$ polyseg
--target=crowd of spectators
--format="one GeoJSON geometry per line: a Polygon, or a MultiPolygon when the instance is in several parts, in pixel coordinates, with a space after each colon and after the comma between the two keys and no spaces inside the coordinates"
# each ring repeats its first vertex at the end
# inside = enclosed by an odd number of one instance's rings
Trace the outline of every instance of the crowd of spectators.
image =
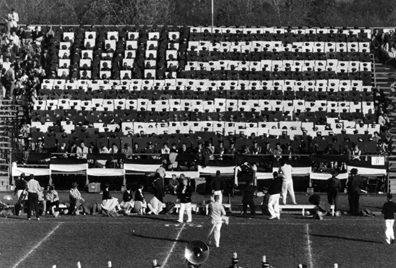
{"type": "MultiPolygon", "coordinates": [[[[377,108],[378,122],[381,126],[381,131],[375,133],[366,140],[352,141],[344,132],[341,140],[337,134],[330,138],[326,137],[326,146],[320,141],[325,139],[319,132],[315,138],[304,134],[291,139],[286,136],[280,136],[277,143],[271,142],[265,137],[245,137],[212,139],[200,139],[194,144],[180,142],[156,142],[156,137],[151,141],[144,144],[136,142],[124,143],[99,143],[74,140],[70,142],[58,141],[50,148],[46,147],[42,138],[35,142],[31,138],[29,121],[22,122],[20,130],[20,144],[24,153],[24,162],[26,163],[31,152],[40,153],[53,153],[52,157],[86,159],[89,154],[102,154],[123,155],[123,159],[160,159],[162,155],[168,155],[169,164],[175,167],[175,155],[193,155],[196,162],[205,163],[209,160],[221,160],[234,158],[236,154],[249,155],[273,155],[278,161],[283,155],[293,160],[300,155],[319,154],[336,155],[341,154],[348,155],[351,160],[362,160],[361,155],[365,155],[364,148],[364,143],[374,141],[377,146],[367,154],[385,155],[390,152],[388,148],[389,138],[388,131],[390,123],[387,113],[387,100],[382,91],[377,90],[374,97],[377,108]],[[239,146],[236,142],[240,138],[245,139],[244,144],[239,146]]],[[[63,29],[60,25],[55,32],[51,27],[31,27],[27,25],[22,27],[18,25],[19,16],[13,9],[7,17],[7,24],[6,31],[2,34],[1,43],[2,53],[1,57],[2,73],[1,81],[3,92],[3,97],[20,99],[25,101],[28,114],[39,93],[41,83],[45,77],[51,77],[56,71],[58,60],[57,48],[63,29]]],[[[372,48],[379,50],[388,51],[395,47],[395,32],[373,33],[372,48]]],[[[99,167],[122,167],[122,159],[118,159],[111,160],[91,160],[90,164],[99,167]]]]}

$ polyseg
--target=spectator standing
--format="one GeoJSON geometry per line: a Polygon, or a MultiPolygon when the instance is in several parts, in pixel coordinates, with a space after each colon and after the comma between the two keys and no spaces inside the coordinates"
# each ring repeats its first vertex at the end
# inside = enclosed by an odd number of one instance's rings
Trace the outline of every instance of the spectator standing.
{"type": "Polygon", "coordinates": [[[385,225],[385,231],[386,243],[389,244],[393,244],[395,239],[394,234],[394,229],[393,231],[394,225],[394,213],[396,213],[396,202],[395,204],[392,200],[393,198],[392,194],[388,193],[387,196],[387,202],[383,205],[382,210],[382,214],[384,215],[385,225]]]}
{"type": "Polygon", "coordinates": [[[331,174],[333,175],[327,180],[327,191],[328,203],[335,206],[334,211],[338,211],[338,194],[342,189],[341,183],[339,179],[336,177],[337,175],[336,171],[334,169],[331,174]]]}
{"type": "Polygon", "coordinates": [[[15,206],[15,211],[16,215],[19,215],[20,210],[23,209],[24,200],[26,196],[26,192],[27,184],[25,180],[25,173],[22,173],[18,179],[16,179],[15,184],[15,196],[17,196],[18,200],[18,201],[15,206]]]}
{"type": "Polygon", "coordinates": [[[250,214],[255,215],[255,211],[254,196],[255,192],[257,189],[256,185],[254,184],[254,180],[250,180],[247,184],[246,188],[245,189],[242,201],[243,205],[243,210],[242,215],[246,215],[247,213],[247,208],[249,205],[251,212],[252,213],[250,214]]]}
{"type": "Polygon", "coordinates": [[[11,11],[10,15],[9,13],[10,19],[9,17],[10,28],[13,32],[14,31],[17,29],[19,20],[19,16],[17,12],[16,12],[14,8],[12,8],[11,11]]]}
{"type": "Polygon", "coordinates": [[[287,163],[283,158],[281,166],[278,172],[280,173],[283,178],[282,189],[282,194],[283,204],[286,205],[287,194],[288,192],[290,196],[293,204],[297,204],[296,201],[294,191],[292,176],[292,166],[288,164],[287,163]]]}
{"type": "Polygon", "coordinates": [[[213,234],[214,239],[216,247],[220,247],[221,228],[222,226],[223,220],[226,214],[225,210],[223,206],[220,202],[220,198],[217,194],[214,197],[214,202],[210,203],[209,208],[211,220],[212,227],[208,235],[208,243],[210,246],[211,242],[211,235],[213,234]]]}
{"type": "Polygon", "coordinates": [[[221,176],[221,173],[218,169],[216,172],[216,177],[214,177],[211,183],[212,188],[212,192],[215,197],[217,195],[219,198],[219,203],[222,204],[223,200],[223,192],[225,188],[225,184],[224,180],[221,176]]]}
{"type": "Polygon", "coordinates": [[[363,181],[361,177],[361,176],[358,175],[358,170],[355,168],[353,168],[350,173],[350,177],[348,178],[347,187],[348,197],[350,210],[350,214],[353,215],[358,215],[359,213],[359,204],[360,192],[363,185],[363,181]]]}
{"type": "Polygon", "coordinates": [[[178,190],[178,201],[180,201],[180,205],[179,216],[178,222],[183,223],[184,212],[187,211],[187,215],[188,219],[187,218],[187,223],[192,222],[191,201],[192,192],[191,188],[189,184],[189,180],[186,178],[184,178],[178,190]]]}
{"type": "Polygon", "coordinates": [[[160,202],[164,203],[163,198],[165,195],[165,191],[164,178],[158,173],[156,173],[156,177],[153,183],[154,189],[154,195],[160,202]]]}
{"type": "Polygon", "coordinates": [[[37,220],[39,221],[40,220],[39,216],[38,199],[39,192],[41,192],[41,188],[39,182],[35,179],[33,174],[31,174],[27,183],[28,197],[28,205],[27,216],[28,220],[31,220],[31,216],[32,208],[34,205],[37,220]]]}
{"type": "Polygon", "coordinates": [[[276,219],[280,219],[280,215],[279,202],[280,196],[282,189],[282,176],[279,176],[278,172],[274,172],[273,175],[273,181],[272,181],[268,190],[269,197],[268,206],[268,210],[271,216],[269,219],[271,220],[276,219]]]}

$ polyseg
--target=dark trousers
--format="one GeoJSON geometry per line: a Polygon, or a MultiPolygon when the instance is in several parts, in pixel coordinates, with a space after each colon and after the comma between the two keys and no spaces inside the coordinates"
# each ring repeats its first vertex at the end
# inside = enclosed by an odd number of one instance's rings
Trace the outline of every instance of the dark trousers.
{"type": "Polygon", "coordinates": [[[351,215],[358,215],[359,213],[359,201],[360,193],[358,192],[350,192],[352,193],[348,193],[348,197],[350,210],[351,215]]]}
{"type": "Polygon", "coordinates": [[[252,213],[254,216],[255,212],[255,205],[253,200],[246,200],[248,201],[243,201],[243,213],[246,214],[247,212],[247,208],[249,204],[249,206],[251,211],[251,215],[252,213]]]}
{"type": "Polygon", "coordinates": [[[338,196],[339,190],[337,189],[329,189],[327,193],[328,201],[328,202],[330,205],[334,205],[335,207],[335,211],[338,211],[338,196]]]}
{"type": "Polygon", "coordinates": [[[51,202],[52,201],[47,201],[46,207],[47,211],[51,211],[51,209],[54,205],[55,206],[57,211],[59,211],[59,201],[51,202]]]}
{"type": "Polygon", "coordinates": [[[38,194],[36,193],[30,193],[29,191],[28,196],[28,205],[27,218],[31,218],[32,205],[33,206],[34,206],[36,214],[36,217],[39,218],[38,198],[38,194]]]}

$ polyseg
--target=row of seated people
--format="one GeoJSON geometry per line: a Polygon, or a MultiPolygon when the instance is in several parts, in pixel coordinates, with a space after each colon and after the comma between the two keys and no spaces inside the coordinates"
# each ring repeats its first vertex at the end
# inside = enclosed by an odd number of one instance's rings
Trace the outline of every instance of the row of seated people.
{"type": "Polygon", "coordinates": [[[104,80],[113,79],[124,80],[143,79],[156,81],[165,79],[174,80],[177,78],[184,79],[209,80],[257,80],[296,80],[300,81],[338,79],[339,80],[362,80],[364,85],[370,85],[372,73],[370,72],[343,72],[337,73],[333,71],[322,71],[318,72],[312,71],[307,71],[303,72],[297,71],[277,71],[273,72],[269,71],[250,71],[220,70],[216,71],[200,70],[195,70],[175,72],[169,72],[165,69],[161,70],[155,70],[149,69],[143,70],[139,68],[132,70],[122,70],[102,71],[98,70],[92,71],[87,70],[81,71],[74,69],[70,73],[68,69],[55,69],[49,77],[52,78],[66,79],[70,78],[72,79],[97,80],[99,79],[104,80]]]}
{"type": "Polygon", "coordinates": [[[369,42],[372,34],[371,29],[363,29],[334,28],[304,28],[300,27],[296,28],[289,27],[285,28],[279,27],[236,27],[232,28],[224,27],[214,27],[212,32],[211,27],[201,27],[195,26],[190,28],[190,40],[194,41],[199,40],[204,40],[213,42],[228,41],[234,42],[241,41],[251,41],[255,40],[293,42],[315,41],[330,42],[369,42]]]}
{"type": "Polygon", "coordinates": [[[46,79],[42,82],[41,89],[82,89],[86,90],[113,89],[129,89],[133,91],[146,90],[181,90],[204,91],[231,90],[268,90],[291,91],[371,91],[371,85],[365,86],[361,80],[345,79],[329,79],[307,80],[287,79],[259,80],[225,80],[221,81],[205,79],[185,79],[180,78],[176,79],[152,80],[134,79],[130,81],[123,81],[118,79],[104,80],[70,79],[72,80],[60,79],[46,79]]]}
{"type": "MultiPolygon", "coordinates": [[[[231,90],[205,91],[179,90],[154,90],[132,91],[123,89],[119,90],[111,89],[107,90],[77,89],[55,89],[51,90],[47,89],[40,89],[33,106],[44,106],[44,109],[52,109],[48,106],[58,105],[57,109],[66,109],[73,106],[81,107],[88,106],[83,110],[105,110],[100,108],[105,104],[114,103],[112,110],[127,109],[136,109],[139,100],[147,100],[148,102],[159,101],[171,104],[173,106],[180,106],[182,101],[186,99],[205,102],[209,101],[224,102],[227,100],[248,101],[256,104],[260,100],[268,101],[270,104],[273,101],[292,101],[296,100],[304,102],[325,101],[350,102],[370,102],[375,101],[380,98],[380,93],[369,91],[360,92],[356,91],[288,91],[274,90],[231,90]]],[[[220,106],[215,109],[221,110],[220,106]]],[[[107,110],[112,109],[107,106],[107,110]]]]}
{"type": "Polygon", "coordinates": [[[252,53],[248,55],[237,53],[228,54],[224,52],[220,54],[210,53],[210,55],[205,55],[204,53],[196,54],[192,52],[188,53],[185,58],[179,56],[179,61],[176,58],[177,51],[166,51],[166,61],[160,54],[157,61],[157,54],[146,51],[146,56],[139,56],[134,59],[131,51],[126,51],[115,55],[107,53],[103,54],[101,59],[97,54],[92,62],[88,55],[81,59],[74,59],[78,62],[73,64],[66,53],[57,63],[52,65],[60,78],[64,71],[67,75],[71,72],[77,72],[81,79],[82,73],[93,78],[92,72],[98,75],[105,74],[108,78],[114,73],[119,73],[121,78],[124,79],[124,74],[128,74],[130,79],[137,78],[150,73],[152,77],[158,77],[157,73],[161,73],[164,78],[174,73],[183,74],[187,71],[242,71],[250,73],[260,72],[294,72],[343,73],[370,72],[372,68],[370,63],[371,59],[368,53],[361,54],[355,53],[348,55],[343,53],[323,54],[299,53],[252,53]]]}
{"type": "Polygon", "coordinates": [[[366,124],[371,124],[376,122],[378,117],[376,114],[349,113],[336,113],[323,111],[311,112],[293,112],[295,113],[277,111],[267,112],[264,111],[260,112],[193,112],[180,111],[170,112],[133,111],[127,110],[105,111],[86,111],[66,110],[58,109],[60,110],[36,111],[31,112],[31,121],[40,123],[53,122],[59,123],[63,121],[71,122],[68,124],[85,125],[96,123],[104,123],[108,124],[113,122],[119,124],[123,122],[144,122],[159,123],[172,122],[183,123],[209,121],[230,122],[254,122],[259,123],[289,121],[314,122],[316,124],[326,124],[329,118],[336,118],[337,120],[354,121],[362,121],[366,124]]]}
{"type": "Polygon", "coordinates": [[[296,136],[292,141],[286,136],[279,139],[269,138],[258,139],[254,137],[249,139],[245,138],[202,137],[198,136],[196,140],[192,141],[188,137],[193,135],[187,135],[183,137],[158,137],[110,139],[103,138],[93,139],[79,136],[78,139],[67,139],[66,135],[60,138],[49,135],[39,137],[36,141],[30,140],[27,146],[26,151],[38,153],[59,153],[55,156],[62,158],[71,157],[86,158],[88,153],[117,154],[121,153],[126,154],[126,158],[140,159],[141,158],[156,158],[159,154],[164,155],[172,153],[185,154],[193,154],[203,147],[218,158],[222,158],[224,154],[274,154],[275,157],[281,157],[282,154],[288,155],[293,153],[300,154],[328,154],[332,155],[343,154],[351,155],[352,151],[357,150],[358,155],[365,154],[378,154],[383,153],[378,145],[383,143],[379,138],[376,142],[372,136],[365,141],[359,136],[344,136],[340,135],[326,138],[319,135],[313,139],[308,136],[296,136]],[[123,147],[122,151],[118,149],[123,147]]]}
{"type": "Polygon", "coordinates": [[[163,135],[185,134],[198,132],[211,133],[217,133],[222,135],[231,136],[238,134],[260,136],[271,136],[280,137],[284,135],[292,137],[305,134],[309,136],[315,136],[319,134],[322,136],[329,136],[341,134],[356,135],[373,135],[381,132],[381,126],[378,124],[365,124],[361,122],[357,124],[353,121],[334,121],[322,125],[311,122],[288,121],[284,122],[251,123],[237,122],[216,122],[210,121],[202,122],[178,123],[174,122],[168,123],[125,123],[119,124],[113,123],[107,124],[99,123],[95,123],[87,125],[75,125],[68,121],[64,121],[60,123],[47,122],[43,124],[38,122],[32,122],[30,132],[34,137],[38,137],[43,133],[68,134],[95,135],[101,133],[105,133],[108,135],[113,135],[118,137],[142,135],[146,134],[163,135]]]}
{"type": "Polygon", "coordinates": [[[131,100],[125,99],[94,99],[85,101],[61,99],[62,100],[37,100],[34,104],[34,110],[52,110],[63,109],[67,110],[71,109],[79,111],[104,111],[125,110],[136,111],[169,112],[174,111],[197,112],[202,111],[206,112],[247,111],[245,112],[267,111],[296,112],[307,112],[326,111],[332,113],[352,113],[375,114],[374,101],[366,101],[362,102],[358,101],[333,101],[327,100],[305,101],[301,99],[293,100],[278,100],[258,99],[254,100],[222,99],[207,100],[187,99],[156,100],[142,99],[131,100]]]}

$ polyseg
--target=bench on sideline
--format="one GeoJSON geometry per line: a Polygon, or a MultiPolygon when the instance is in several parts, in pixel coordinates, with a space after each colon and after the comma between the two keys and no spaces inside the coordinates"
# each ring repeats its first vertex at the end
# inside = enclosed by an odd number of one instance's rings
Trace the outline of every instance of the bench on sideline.
{"type": "MultiPolygon", "coordinates": [[[[302,215],[305,215],[305,210],[310,210],[314,209],[315,205],[307,204],[291,204],[289,205],[279,205],[280,209],[280,213],[281,212],[285,209],[292,210],[302,210],[302,215]]],[[[336,215],[335,214],[335,206],[333,205],[330,206],[331,211],[330,211],[332,216],[336,215]]]]}

